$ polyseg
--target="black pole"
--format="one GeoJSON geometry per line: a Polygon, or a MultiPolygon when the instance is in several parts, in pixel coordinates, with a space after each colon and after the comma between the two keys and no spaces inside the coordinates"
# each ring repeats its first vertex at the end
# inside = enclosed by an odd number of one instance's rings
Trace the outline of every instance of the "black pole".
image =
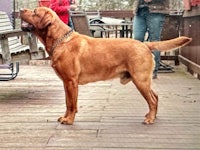
{"type": "Polygon", "coordinates": [[[15,30],[15,22],[16,18],[15,9],[15,0],[13,0],[13,11],[12,15],[13,21],[13,27],[15,30]]]}

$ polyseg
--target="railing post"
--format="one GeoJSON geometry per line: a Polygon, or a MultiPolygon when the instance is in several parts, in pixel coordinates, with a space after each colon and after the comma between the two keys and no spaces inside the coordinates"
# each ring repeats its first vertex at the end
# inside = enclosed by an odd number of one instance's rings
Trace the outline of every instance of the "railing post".
{"type": "Polygon", "coordinates": [[[1,41],[2,55],[3,64],[7,64],[11,63],[11,55],[9,50],[8,39],[9,38],[3,37],[1,35],[0,39],[1,41]]]}
{"type": "Polygon", "coordinates": [[[32,33],[28,33],[28,41],[30,49],[30,53],[38,52],[37,40],[35,35],[32,33]]]}

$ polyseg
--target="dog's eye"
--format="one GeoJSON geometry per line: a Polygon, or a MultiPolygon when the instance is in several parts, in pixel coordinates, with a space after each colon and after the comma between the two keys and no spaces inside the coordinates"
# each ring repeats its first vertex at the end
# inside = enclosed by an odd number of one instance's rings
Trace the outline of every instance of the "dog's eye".
{"type": "Polygon", "coordinates": [[[36,14],[36,9],[34,9],[34,14],[36,14]]]}
{"type": "Polygon", "coordinates": [[[33,11],[35,16],[39,16],[39,14],[37,14],[37,9],[33,9],[35,10],[33,11]]]}
{"type": "Polygon", "coordinates": [[[34,9],[34,14],[37,15],[38,15],[37,10],[38,9],[34,9]]]}

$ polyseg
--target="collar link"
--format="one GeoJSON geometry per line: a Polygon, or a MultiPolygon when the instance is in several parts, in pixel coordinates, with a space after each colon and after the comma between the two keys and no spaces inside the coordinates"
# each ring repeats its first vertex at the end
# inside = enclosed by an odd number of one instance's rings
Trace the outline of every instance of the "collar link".
{"type": "Polygon", "coordinates": [[[49,54],[50,52],[50,56],[52,56],[55,49],[58,45],[60,43],[66,38],[70,37],[71,33],[72,35],[73,29],[72,29],[69,31],[60,38],[57,39],[56,42],[54,42],[52,47],[51,48],[49,54]]]}

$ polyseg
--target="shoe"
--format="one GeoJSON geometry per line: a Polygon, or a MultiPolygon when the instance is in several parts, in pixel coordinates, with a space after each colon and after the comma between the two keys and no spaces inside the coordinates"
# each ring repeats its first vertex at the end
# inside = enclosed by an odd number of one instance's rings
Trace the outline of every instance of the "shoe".
{"type": "Polygon", "coordinates": [[[153,74],[153,79],[157,79],[157,74],[153,74]]]}

